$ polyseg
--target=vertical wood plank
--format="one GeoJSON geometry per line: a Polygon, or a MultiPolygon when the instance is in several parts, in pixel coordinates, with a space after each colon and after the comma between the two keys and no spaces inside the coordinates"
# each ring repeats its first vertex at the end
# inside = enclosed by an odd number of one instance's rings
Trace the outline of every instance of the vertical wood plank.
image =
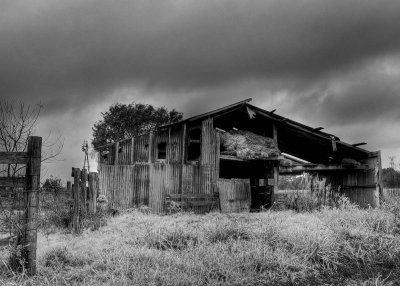
{"type": "Polygon", "coordinates": [[[80,179],[81,173],[79,168],[75,168],[73,169],[74,175],[74,186],[73,190],[74,194],[74,204],[73,223],[73,228],[75,233],[79,233],[80,231],[80,218],[79,214],[81,197],[80,186],[80,179]]]}
{"type": "Polygon", "coordinates": [[[151,163],[152,162],[152,158],[153,142],[154,140],[153,139],[154,135],[153,132],[150,132],[149,136],[148,151],[148,163],[151,163]]]}
{"type": "Polygon", "coordinates": [[[135,139],[133,138],[131,138],[131,144],[130,149],[131,147],[130,153],[131,151],[130,156],[130,164],[134,164],[134,151],[135,139]]]}
{"type": "Polygon", "coordinates": [[[248,212],[250,209],[251,198],[250,183],[250,179],[219,179],[217,183],[219,194],[221,211],[222,213],[243,212],[248,212]]]}
{"type": "Polygon", "coordinates": [[[81,199],[81,208],[82,212],[86,213],[87,209],[87,199],[88,195],[87,188],[87,177],[88,177],[87,173],[87,169],[82,169],[81,174],[81,194],[82,198],[81,199]]]}
{"type": "Polygon", "coordinates": [[[89,173],[89,177],[88,190],[89,190],[88,197],[88,209],[89,213],[95,213],[96,211],[96,192],[97,194],[96,185],[96,181],[95,183],[96,177],[96,173],[92,172],[89,173]]]}
{"type": "Polygon", "coordinates": [[[36,259],[37,237],[37,228],[35,218],[36,220],[39,203],[40,172],[41,166],[42,137],[30,136],[28,139],[28,144],[27,153],[29,159],[26,168],[26,184],[25,201],[27,205],[25,217],[25,228],[23,232],[23,242],[25,246],[23,253],[23,257],[25,260],[25,266],[29,275],[36,275],[36,259]]]}
{"type": "Polygon", "coordinates": [[[115,146],[114,165],[118,165],[119,163],[119,142],[117,142],[113,145],[115,146]]]}

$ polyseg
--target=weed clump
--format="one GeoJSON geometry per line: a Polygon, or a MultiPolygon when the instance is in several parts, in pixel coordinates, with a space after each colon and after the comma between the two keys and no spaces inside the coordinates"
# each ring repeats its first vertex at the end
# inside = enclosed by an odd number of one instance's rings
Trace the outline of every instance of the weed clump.
{"type": "Polygon", "coordinates": [[[164,230],[159,232],[148,239],[148,247],[153,248],[160,250],[183,250],[189,247],[195,247],[198,243],[198,238],[192,234],[185,232],[181,229],[176,229],[172,231],[173,232],[164,230]]]}
{"type": "Polygon", "coordinates": [[[250,240],[251,238],[251,234],[242,227],[239,226],[232,223],[230,223],[220,226],[216,226],[216,228],[209,231],[207,235],[208,239],[211,243],[226,242],[232,240],[250,240]]]}
{"type": "Polygon", "coordinates": [[[63,248],[55,248],[46,253],[44,257],[44,265],[45,267],[49,267],[55,269],[61,269],[68,265],[70,265],[72,261],[72,255],[71,255],[66,247],[61,247],[63,248]]]}

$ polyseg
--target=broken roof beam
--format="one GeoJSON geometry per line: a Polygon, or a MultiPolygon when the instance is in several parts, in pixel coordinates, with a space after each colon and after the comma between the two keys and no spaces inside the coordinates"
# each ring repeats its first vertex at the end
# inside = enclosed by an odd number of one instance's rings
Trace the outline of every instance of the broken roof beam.
{"type": "Polygon", "coordinates": [[[355,147],[365,145],[368,143],[364,142],[362,142],[353,144],[351,145],[355,147]]]}
{"type": "Polygon", "coordinates": [[[297,163],[303,164],[307,164],[310,163],[310,162],[297,157],[286,153],[282,153],[283,157],[286,159],[288,159],[297,163]]]}
{"type": "Polygon", "coordinates": [[[319,131],[324,129],[324,127],[316,127],[318,128],[314,128],[313,131],[319,131]]]}
{"type": "Polygon", "coordinates": [[[293,174],[301,174],[305,172],[324,172],[329,171],[327,172],[335,171],[364,170],[368,167],[366,165],[362,165],[355,167],[348,168],[341,164],[302,164],[304,165],[294,166],[280,166],[279,169],[279,173],[282,174],[288,175],[293,174]]]}
{"type": "Polygon", "coordinates": [[[220,158],[220,160],[235,161],[244,162],[261,161],[272,161],[281,160],[285,158],[282,156],[277,156],[269,158],[263,159],[242,159],[236,156],[228,155],[222,155],[221,153],[220,158]]]}

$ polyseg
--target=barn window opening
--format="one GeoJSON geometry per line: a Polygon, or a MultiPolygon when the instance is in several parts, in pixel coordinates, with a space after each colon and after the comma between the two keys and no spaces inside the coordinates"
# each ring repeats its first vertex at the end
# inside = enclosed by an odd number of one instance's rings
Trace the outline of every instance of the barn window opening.
{"type": "Polygon", "coordinates": [[[188,145],[187,160],[190,161],[197,161],[200,159],[201,151],[201,129],[198,125],[197,127],[193,127],[189,129],[188,136],[188,145]]]}
{"type": "Polygon", "coordinates": [[[158,149],[157,155],[157,159],[166,159],[166,142],[161,142],[157,144],[157,151],[158,149]]]}

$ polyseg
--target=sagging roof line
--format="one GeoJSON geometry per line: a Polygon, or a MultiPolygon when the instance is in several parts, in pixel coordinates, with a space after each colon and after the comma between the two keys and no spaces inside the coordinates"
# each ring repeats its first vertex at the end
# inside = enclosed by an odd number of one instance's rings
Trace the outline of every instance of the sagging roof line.
{"type": "MultiPolygon", "coordinates": [[[[275,114],[276,109],[269,111],[260,108],[248,103],[253,99],[249,98],[244,100],[243,100],[221,108],[185,119],[178,122],[162,125],[156,129],[161,129],[182,124],[199,120],[203,118],[212,117],[218,117],[241,108],[245,106],[251,109],[262,116],[266,117],[271,120],[278,124],[284,124],[298,130],[320,138],[326,140],[330,140],[334,139],[336,143],[341,145],[363,153],[371,153],[368,151],[363,149],[348,143],[341,141],[340,138],[332,134],[320,131],[321,127],[314,128],[284,117],[279,115],[275,114]]],[[[101,149],[112,145],[116,143],[121,142],[128,139],[123,140],[97,147],[97,149],[101,149]]],[[[148,133],[142,135],[150,134],[148,133]]]]}
{"type": "Polygon", "coordinates": [[[166,124],[159,127],[160,128],[164,127],[168,127],[172,125],[181,124],[186,122],[190,122],[195,121],[202,118],[217,114],[221,112],[226,112],[231,109],[238,107],[239,108],[244,105],[253,100],[251,99],[253,98],[249,98],[244,100],[243,100],[224,107],[219,108],[215,110],[198,115],[182,120],[178,122],[166,124]]]}

